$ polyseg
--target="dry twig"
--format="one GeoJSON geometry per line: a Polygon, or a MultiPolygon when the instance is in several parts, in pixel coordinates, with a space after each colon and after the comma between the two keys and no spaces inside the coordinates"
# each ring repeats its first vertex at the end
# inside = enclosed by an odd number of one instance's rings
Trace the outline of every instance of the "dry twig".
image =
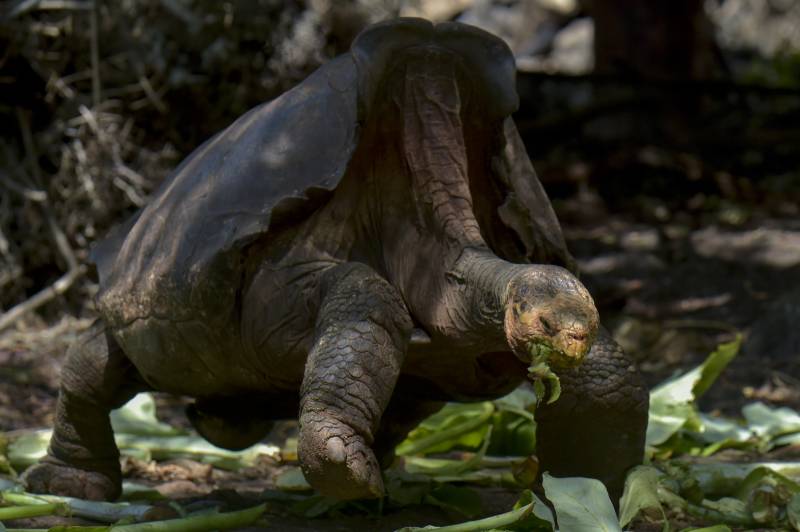
{"type": "Polygon", "coordinates": [[[27,300],[13,307],[6,312],[0,315],[0,331],[4,330],[26,314],[35,310],[47,302],[64,293],[82,276],[86,273],[86,267],[82,265],[78,265],[60,277],[56,282],[42,290],[27,300]]]}

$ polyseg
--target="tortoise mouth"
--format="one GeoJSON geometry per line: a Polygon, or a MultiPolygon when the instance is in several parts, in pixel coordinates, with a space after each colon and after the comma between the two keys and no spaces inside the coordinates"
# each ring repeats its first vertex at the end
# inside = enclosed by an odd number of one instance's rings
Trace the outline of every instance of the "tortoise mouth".
{"type": "Polygon", "coordinates": [[[527,348],[527,354],[530,358],[524,362],[534,365],[543,362],[550,366],[557,369],[571,369],[580,365],[583,360],[585,354],[571,354],[556,346],[551,342],[545,339],[538,338],[529,342],[527,348]]]}
{"type": "Polygon", "coordinates": [[[525,302],[521,304],[513,302],[506,309],[504,327],[509,347],[522,362],[534,364],[544,362],[549,366],[561,369],[569,369],[579,366],[585,358],[593,341],[594,335],[586,333],[579,334],[562,328],[559,321],[549,312],[543,312],[541,308],[530,309],[525,302]]]}

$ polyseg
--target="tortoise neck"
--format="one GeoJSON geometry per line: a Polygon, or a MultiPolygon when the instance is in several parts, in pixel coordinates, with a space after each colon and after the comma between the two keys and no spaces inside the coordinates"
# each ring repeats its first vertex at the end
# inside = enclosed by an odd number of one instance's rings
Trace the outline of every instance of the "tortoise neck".
{"type": "Polygon", "coordinates": [[[380,243],[380,257],[388,280],[400,290],[413,315],[430,333],[450,336],[460,334],[458,329],[471,327],[470,304],[464,297],[464,288],[449,278],[466,249],[479,250],[491,255],[474,212],[469,179],[469,164],[465,128],[465,101],[469,96],[469,85],[456,66],[448,61],[426,61],[409,61],[404,67],[401,78],[394,78],[381,116],[380,139],[363,160],[368,162],[373,193],[364,218],[366,233],[375,235],[374,241],[380,243]]]}
{"type": "Polygon", "coordinates": [[[430,50],[433,60],[426,56],[407,64],[400,97],[402,151],[411,179],[411,184],[417,200],[415,204],[418,216],[432,233],[441,235],[446,246],[459,252],[464,248],[486,246],[473,211],[473,203],[469,186],[468,160],[462,115],[464,110],[464,81],[460,80],[454,63],[438,57],[436,50],[430,50]]]}

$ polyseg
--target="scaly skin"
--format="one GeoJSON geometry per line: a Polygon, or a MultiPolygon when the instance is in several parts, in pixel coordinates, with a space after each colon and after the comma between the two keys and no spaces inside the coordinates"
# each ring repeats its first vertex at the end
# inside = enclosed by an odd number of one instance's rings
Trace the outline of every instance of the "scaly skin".
{"type": "Polygon", "coordinates": [[[555,476],[585,476],[599,479],[604,482],[615,505],[622,494],[626,471],[642,462],[648,415],[648,391],[638,370],[604,328],[600,333],[582,366],[578,368],[559,372],[562,389],[561,397],[554,403],[539,406],[536,411],[537,431],[537,455],[540,460],[540,470],[549,472],[555,476]]]}
{"type": "Polygon", "coordinates": [[[399,293],[381,277],[367,266],[359,264],[346,264],[328,271],[324,282],[324,298],[317,325],[314,346],[309,354],[301,390],[300,423],[298,453],[305,476],[321,493],[341,499],[381,497],[384,492],[380,468],[371,447],[383,412],[389,401],[401,368],[412,326],[412,322],[399,293]]]}
{"type": "Polygon", "coordinates": [[[102,322],[97,322],[69,349],[62,372],[54,430],[46,460],[26,471],[23,481],[29,491],[71,496],[91,500],[114,500],[121,494],[121,479],[119,453],[114,440],[109,417],[110,411],[121,406],[139,392],[148,389],[136,370],[105,330],[102,322]]]}

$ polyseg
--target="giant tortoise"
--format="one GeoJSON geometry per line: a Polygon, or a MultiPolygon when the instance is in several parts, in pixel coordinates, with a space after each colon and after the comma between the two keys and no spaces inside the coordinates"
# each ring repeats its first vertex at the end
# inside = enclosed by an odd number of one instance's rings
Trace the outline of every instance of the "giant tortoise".
{"type": "Polygon", "coordinates": [[[356,38],[349,52],[331,61],[284,95],[251,110],[191,153],[154,194],[149,204],[95,247],[92,255],[100,279],[96,303],[101,319],[69,351],[63,371],[53,436],[47,457],[24,475],[29,490],[111,500],[120,494],[121,472],[108,414],[142,390],[158,390],[195,398],[187,412],[195,428],[212,443],[228,448],[243,448],[264,438],[273,420],[299,417],[299,458],[306,478],[319,492],[342,499],[382,496],[381,468],[392,461],[393,449],[412,427],[447,401],[476,401],[505,395],[525,380],[532,353],[545,348],[562,381],[562,398],[537,410],[540,467],[556,475],[583,475],[602,479],[614,495],[620,492],[626,469],[642,460],[648,395],[635,368],[601,327],[593,300],[578,279],[557,220],[510,116],[518,108],[514,58],[501,39],[459,22],[434,25],[421,19],[400,19],[368,27],[356,38]]]}

